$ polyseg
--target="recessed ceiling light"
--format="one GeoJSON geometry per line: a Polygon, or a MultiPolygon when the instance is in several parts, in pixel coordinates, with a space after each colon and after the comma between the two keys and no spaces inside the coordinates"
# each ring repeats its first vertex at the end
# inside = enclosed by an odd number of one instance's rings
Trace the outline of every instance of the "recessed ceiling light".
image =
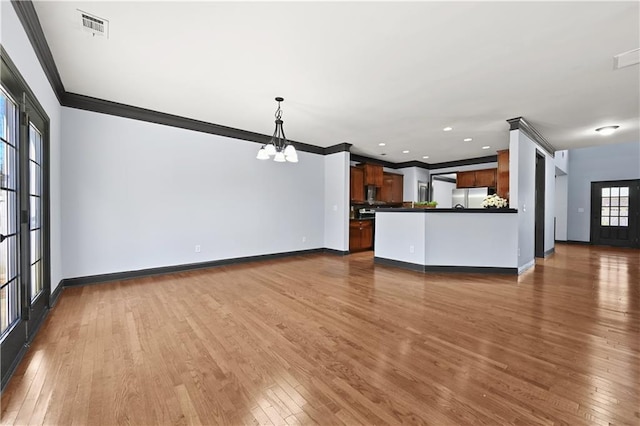
{"type": "Polygon", "coordinates": [[[410,152],[409,150],[406,150],[402,151],[404,154],[406,154],[410,152]]]}
{"type": "Polygon", "coordinates": [[[426,159],[430,158],[428,157],[430,156],[424,156],[421,158],[426,159]]]}
{"type": "Polygon", "coordinates": [[[490,146],[483,146],[482,149],[485,150],[490,148],[490,146]]]}
{"type": "Polygon", "coordinates": [[[594,130],[597,132],[598,132],[603,135],[610,135],[614,133],[619,127],[618,125],[613,125],[609,126],[601,127],[594,130]]]}
{"type": "Polygon", "coordinates": [[[469,142],[472,141],[472,138],[465,138],[464,140],[465,142],[469,142]]]}
{"type": "Polygon", "coordinates": [[[454,129],[451,127],[446,127],[442,130],[445,131],[450,131],[454,129]]]}
{"type": "Polygon", "coordinates": [[[377,145],[382,146],[386,146],[386,144],[384,143],[380,143],[377,145]]]}

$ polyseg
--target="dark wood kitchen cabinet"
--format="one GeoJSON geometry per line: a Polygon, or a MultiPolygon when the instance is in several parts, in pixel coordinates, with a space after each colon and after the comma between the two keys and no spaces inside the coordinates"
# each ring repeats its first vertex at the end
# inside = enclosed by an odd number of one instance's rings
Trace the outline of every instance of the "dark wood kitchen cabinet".
{"type": "Polygon", "coordinates": [[[349,229],[349,251],[353,252],[366,250],[370,250],[373,246],[373,220],[350,220],[349,229]]]}
{"type": "Polygon", "coordinates": [[[499,196],[505,199],[509,200],[509,149],[505,150],[501,150],[497,152],[498,156],[497,180],[496,187],[496,191],[499,196]]]}
{"type": "Polygon", "coordinates": [[[475,171],[468,172],[458,172],[456,178],[456,184],[457,188],[471,188],[475,187],[475,171]]]}
{"type": "Polygon", "coordinates": [[[352,202],[359,202],[361,203],[365,201],[364,178],[364,169],[360,167],[350,167],[350,198],[352,202]]]}
{"type": "Polygon", "coordinates": [[[462,188],[489,187],[496,188],[496,168],[491,169],[486,169],[464,172],[458,172],[456,178],[456,188],[462,188]]]}
{"type": "Polygon", "coordinates": [[[403,200],[403,175],[385,172],[383,175],[383,184],[379,193],[379,201],[387,203],[401,203],[403,200]]]}
{"type": "Polygon", "coordinates": [[[371,185],[375,186],[379,188],[383,186],[383,167],[378,165],[370,164],[364,164],[364,180],[365,186],[371,185]]]}
{"type": "Polygon", "coordinates": [[[475,170],[475,187],[491,187],[495,188],[496,184],[496,168],[492,169],[475,170]]]}

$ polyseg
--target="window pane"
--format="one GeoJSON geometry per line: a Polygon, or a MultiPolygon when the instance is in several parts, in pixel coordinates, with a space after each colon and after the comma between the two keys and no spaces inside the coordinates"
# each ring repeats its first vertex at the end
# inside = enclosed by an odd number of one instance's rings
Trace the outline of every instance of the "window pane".
{"type": "Polygon", "coordinates": [[[612,187],[611,190],[611,196],[614,197],[618,197],[619,195],[619,188],[617,187],[612,187]]]}
{"type": "Polygon", "coordinates": [[[618,219],[620,218],[616,217],[611,217],[610,224],[612,226],[618,226],[619,221],[618,219]]]}
{"type": "Polygon", "coordinates": [[[41,167],[33,162],[29,161],[30,176],[30,180],[29,184],[30,188],[29,193],[32,195],[41,195],[41,167]]]}
{"type": "Polygon", "coordinates": [[[609,217],[607,216],[601,218],[601,226],[609,226],[609,217]]]}
{"type": "Polygon", "coordinates": [[[42,136],[38,130],[32,125],[30,125],[29,130],[29,159],[34,161],[40,164],[41,154],[42,136]]]}
{"type": "Polygon", "coordinates": [[[6,240],[8,251],[8,263],[7,280],[10,281],[18,276],[18,261],[17,240],[17,236],[14,235],[6,240]]]}
{"type": "Polygon", "coordinates": [[[16,148],[9,145],[6,150],[6,163],[5,161],[7,178],[6,177],[7,184],[7,188],[16,190],[17,188],[18,175],[17,170],[17,163],[16,159],[17,157],[16,148]]]}
{"type": "Polygon", "coordinates": [[[627,217],[629,212],[628,207],[620,207],[619,214],[619,216],[624,217],[622,216],[627,217]]]}
{"type": "Polygon", "coordinates": [[[621,197],[620,200],[620,206],[628,206],[629,201],[629,197],[621,197]]]}
{"type": "Polygon", "coordinates": [[[0,93],[0,137],[6,139],[6,128],[7,124],[6,122],[6,118],[7,110],[6,112],[7,104],[6,106],[7,100],[3,93],[0,93]]]}
{"type": "Polygon", "coordinates": [[[609,197],[610,195],[610,188],[602,188],[602,196],[605,197],[609,197]]]}
{"type": "Polygon", "coordinates": [[[610,198],[602,198],[602,206],[609,206],[610,204],[610,198]]]}
{"type": "Polygon", "coordinates": [[[8,198],[7,198],[6,202],[7,212],[7,234],[13,234],[17,233],[17,193],[8,191],[6,194],[8,198]]]}
{"type": "Polygon", "coordinates": [[[30,196],[30,229],[35,229],[40,227],[40,197],[30,196]]]}
{"type": "Polygon", "coordinates": [[[7,239],[0,244],[0,285],[5,284],[8,280],[8,262],[7,243],[7,239]]]}
{"type": "Polygon", "coordinates": [[[620,190],[620,196],[629,196],[629,187],[621,187],[620,190]]]}
{"type": "Polygon", "coordinates": [[[619,198],[617,197],[612,197],[611,200],[611,206],[618,206],[619,204],[619,198]]]}
{"type": "Polygon", "coordinates": [[[30,231],[30,239],[31,237],[30,244],[31,248],[30,263],[32,264],[39,260],[41,252],[40,243],[40,230],[30,231]]]}
{"type": "Polygon", "coordinates": [[[42,279],[40,270],[41,268],[41,261],[31,266],[31,278],[30,276],[31,281],[30,285],[31,289],[31,299],[33,300],[41,293],[42,289],[42,279]]]}
{"type": "Polygon", "coordinates": [[[601,216],[609,216],[610,214],[610,209],[607,207],[603,207],[601,211],[601,216]]]}
{"type": "Polygon", "coordinates": [[[610,217],[619,216],[619,208],[617,207],[611,207],[610,210],[610,217]]]}
{"type": "Polygon", "coordinates": [[[621,217],[620,220],[620,226],[623,227],[628,227],[628,217],[621,217]]]}

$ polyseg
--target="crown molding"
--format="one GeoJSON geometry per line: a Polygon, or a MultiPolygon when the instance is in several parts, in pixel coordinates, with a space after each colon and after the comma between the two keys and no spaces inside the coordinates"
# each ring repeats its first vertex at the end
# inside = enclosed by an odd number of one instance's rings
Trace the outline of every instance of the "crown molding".
{"type": "Polygon", "coordinates": [[[52,54],[43,32],[41,25],[33,4],[30,0],[26,1],[11,0],[11,3],[22,25],[47,78],[49,81],[54,92],[60,103],[65,91],[63,84],[52,54]]]}
{"type": "Polygon", "coordinates": [[[437,163],[431,164],[430,167],[431,170],[435,170],[445,168],[466,166],[497,162],[497,155],[490,155],[492,156],[487,156],[468,159],[437,163]]]}
{"type": "Polygon", "coordinates": [[[350,152],[350,151],[352,144],[346,143],[343,143],[324,148],[323,153],[324,155],[328,155],[341,152],[350,152]]]}
{"type": "Polygon", "coordinates": [[[554,156],[556,149],[529,123],[522,117],[518,117],[506,120],[510,126],[510,130],[519,130],[523,131],[526,135],[536,142],[542,149],[552,156],[554,156]]]}

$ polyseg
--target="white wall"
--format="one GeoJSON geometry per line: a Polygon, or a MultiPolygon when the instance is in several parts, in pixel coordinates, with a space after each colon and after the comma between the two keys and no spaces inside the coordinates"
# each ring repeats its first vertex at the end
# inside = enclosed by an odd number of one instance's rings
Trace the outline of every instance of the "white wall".
{"type": "Polygon", "coordinates": [[[62,269],[63,255],[61,244],[61,183],[60,179],[61,167],[60,147],[61,139],[61,108],[53,90],[43,71],[10,1],[1,1],[0,6],[0,41],[10,57],[48,115],[50,122],[49,144],[50,148],[50,214],[51,292],[55,290],[63,277],[62,269]]]}
{"type": "Polygon", "coordinates": [[[568,227],[567,234],[568,240],[589,242],[590,238],[590,208],[591,182],[632,179],[640,179],[640,141],[626,143],[605,145],[571,150],[569,155],[568,194],[568,216],[567,221],[568,227]]]}
{"type": "Polygon", "coordinates": [[[562,150],[560,151],[556,151],[554,157],[554,161],[556,169],[556,173],[560,175],[567,174],[569,170],[568,168],[569,150],[562,150]]]}
{"type": "Polygon", "coordinates": [[[418,201],[418,181],[429,183],[429,170],[418,167],[409,167],[396,170],[396,173],[400,173],[404,175],[403,182],[403,201],[418,201]]]}
{"type": "Polygon", "coordinates": [[[544,245],[545,252],[554,248],[555,240],[554,232],[555,202],[555,165],[553,157],[543,150],[525,134],[519,130],[511,130],[510,135],[510,166],[510,207],[518,209],[518,250],[519,254],[518,267],[521,268],[531,264],[535,259],[535,174],[536,150],[545,156],[545,222],[544,245]]]}
{"type": "Polygon", "coordinates": [[[569,175],[557,175],[555,185],[555,199],[556,221],[556,230],[555,239],[559,241],[567,241],[567,229],[568,185],[569,175]]]}
{"type": "Polygon", "coordinates": [[[340,152],[333,154],[324,156],[324,247],[331,249],[342,251],[349,251],[349,229],[348,227],[350,199],[350,152],[340,152]]]}
{"type": "Polygon", "coordinates": [[[259,145],[255,143],[75,109],[63,108],[63,224],[64,277],[76,277],[265,254],[320,248],[324,246],[324,178],[325,162],[323,156],[300,152],[298,164],[260,161],[255,158],[259,145]],[[194,252],[196,244],[201,246],[201,253],[194,252]]]}
{"type": "Polygon", "coordinates": [[[456,183],[448,182],[443,181],[434,179],[432,183],[433,187],[433,191],[432,196],[433,200],[438,202],[437,208],[452,208],[452,190],[456,188],[456,183]]]}

